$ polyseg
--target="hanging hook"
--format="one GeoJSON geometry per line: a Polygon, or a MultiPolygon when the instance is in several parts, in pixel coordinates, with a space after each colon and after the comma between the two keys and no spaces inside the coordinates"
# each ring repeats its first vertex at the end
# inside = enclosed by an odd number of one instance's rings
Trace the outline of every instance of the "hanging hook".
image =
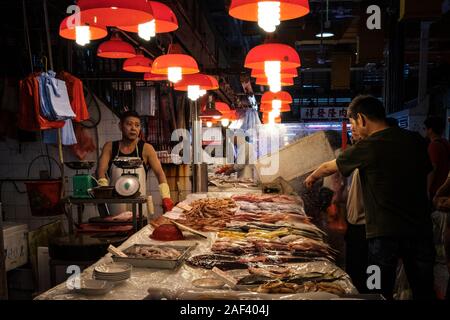
{"type": "Polygon", "coordinates": [[[48,60],[46,56],[42,56],[41,60],[41,64],[42,63],[44,68],[44,72],[47,72],[48,70],[47,68],[48,60]]]}

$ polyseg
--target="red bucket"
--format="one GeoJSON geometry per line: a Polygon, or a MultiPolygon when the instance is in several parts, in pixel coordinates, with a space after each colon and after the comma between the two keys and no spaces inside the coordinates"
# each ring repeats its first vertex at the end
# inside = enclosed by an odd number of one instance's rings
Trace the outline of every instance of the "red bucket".
{"type": "Polygon", "coordinates": [[[47,155],[40,155],[31,161],[28,167],[28,172],[27,176],[30,177],[30,170],[34,162],[38,159],[43,158],[47,158],[57,164],[58,167],[61,173],[61,177],[57,179],[31,179],[25,183],[28,195],[32,215],[41,217],[52,216],[56,216],[64,214],[64,206],[60,201],[63,191],[62,168],[55,159],[47,155]]]}
{"type": "Polygon", "coordinates": [[[54,180],[38,180],[25,182],[27,190],[31,211],[32,215],[41,217],[46,216],[55,216],[64,214],[60,201],[62,189],[63,184],[61,179],[56,179],[54,180]]]}

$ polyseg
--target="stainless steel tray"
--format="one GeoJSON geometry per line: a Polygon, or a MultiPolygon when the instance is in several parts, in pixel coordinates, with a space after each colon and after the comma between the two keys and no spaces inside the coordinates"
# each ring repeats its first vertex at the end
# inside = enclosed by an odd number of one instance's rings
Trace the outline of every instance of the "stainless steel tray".
{"type": "Polygon", "coordinates": [[[172,248],[178,250],[182,252],[178,259],[173,260],[165,259],[136,258],[132,257],[128,257],[126,258],[112,255],[112,257],[115,262],[123,262],[131,264],[135,267],[142,268],[167,269],[177,269],[186,259],[189,253],[195,246],[185,246],[163,245],[144,245],[136,244],[128,248],[123,251],[126,255],[132,252],[137,248],[154,247],[163,248],[172,248]]]}

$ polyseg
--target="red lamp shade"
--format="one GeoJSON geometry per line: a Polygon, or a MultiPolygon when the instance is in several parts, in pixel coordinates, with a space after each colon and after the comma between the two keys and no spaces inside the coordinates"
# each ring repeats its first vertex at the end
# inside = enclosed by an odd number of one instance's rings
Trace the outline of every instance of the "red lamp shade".
{"type": "Polygon", "coordinates": [[[144,74],[144,80],[147,81],[166,81],[168,80],[166,75],[157,75],[150,72],[148,72],[144,74]]]}
{"type": "Polygon", "coordinates": [[[98,47],[97,54],[99,57],[117,59],[125,59],[132,58],[136,56],[136,52],[133,46],[126,42],[122,40],[118,34],[114,33],[110,40],[104,42],[98,47]]]}
{"type": "Polygon", "coordinates": [[[132,25],[136,25],[150,21],[153,19],[153,15],[149,6],[146,0],[78,0],[77,4],[80,8],[83,15],[88,19],[96,19],[97,23],[107,26],[132,25]]]}
{"type": "MultiPolygon", "coordinates": [[[[97,24],[93,21],[86,19],[81,13],[79,16],[80,19],[79,24],[81,26],[89,26],[90,34],[90,40],[96,40],[101,39],[107,36],[108,32],[106,27],[97,24]]],[[[76,23],[75,14],[67,17],[61,22],[59,29],[59,35],[65,39],[76,40],[76,23]]]]}
{"type": "Polygon", "coordinates": [[[281,69],[290,69],[297,68],[301,66],[300,56],[295,49],[287,45],[274,43],[269,43],[267,44],[259,45],[250,50],[245,60],[245,67],[251,69],[256,69],[265,70],[265,61],[281,61],[281,69]]]}
{"type": "MultiPolygon", "coordinates": [[[[296,77],[298,74],[297,69],[282,69],[280,74],[282,78],[296,77]]],[[[264,69],[253,69],[251,73],[251,77],[258,78],[266,77],[266,74],[264,69]]]]}
{"type": "MultiPolygon", "coordinates": [[[[233,17],[241,20],[252,21],[258,21],[258,3],[266,0],[232,0],[231,5],[229,10],[229,14],[233,17]]],[[[310,12],[308,0],[278,0],[280,4],[281,21],[286,20],[295,19],[306,15],[310,12]]]]}
{"type": "Polygon", "coordinates": [[[152,68],[152,60],[144,56],[142,52],[138,52],[138,53],[135,57],[125,60],[123,67],[123,70],[130,72],[136,72],[141,73],[150,72],[152,68]]]}
{"type": "Polygon", "coordinates": [[[186,75],[183,79],[175,84],[174,89],[180,91],[188,91],[188,86],[199,85],[201,90],[217,90],[219,87],[218,80],[213,77],[208,75],[202,74],[189,74],[191,75],[186,75]]]}
{"type": "Polygon", "coordinates": [[[227,113],[231,111],[229,106],[227,106],[229,105],[223,102],[219,102],[217,101],[216,100],[215,105],[216,110],[220,111],[222,114],[227,113]]]}
{"type": "MultiPolygon", "coordinates": [[[[272,104],[261,104],[260,107],[260,112],[266,113],[269,112],[273,111],[273,109],[272,104]]],[[[283,104],[280,110],[278,111],[283,112],[287,112],[291,111],[291,109],[290,105],[286,104],[283,104]]]]}
{"type": "MultiPolygon", "coordinates": [[[[147,5],[150,6],[153,16],[155,20],[156,29],[156,33],[163,33],[172,32],[178,29],[178,21],[176,16],[172,10],[166,5],[162,3],[154,1],[148,1],[147,5]]],[[[118,26],[118,28],[128,32],[138,33],[138,24],[133,25],[118,26]]]]}
{"type": "MultiPolygon", "coordinates": [[[[268,112],[266,113],[267,112],[263,113],[262,122],[264,123],[268,123],[269,121],[269,114],[268,112]]],[[[281,123],[281,116],[274,118],[275,122],[276,123],[281,123]]]]}
{"type": "Polygon", "coordinates": [[[262,104],[272,104],[272,101],[275,100],[281,100],[282,104],[290,104],[294,101],[293,100],[291,96],[288,92],[282,91],[277,93],[267,92],[263,94],[261,101],[262,104]]]}
{"type": "Polygon", "coordinates": [[[154,60],[151,72],[155,74],[167,74],[169,73],[168,69],[171,67],[178,67],[182,68],[182,75],[199,73],[199,69],[196,60],[190,56],[183,54],[167,54],[158,57],[154,60]]]}
{"type": "MultiPolygon", "coordinates": [[[[291,77],[285,77],[287,78],[282,77],[281,82],[281,86],[293,86],[294,84],[294,79],[291,77]]],[[[259,85],[266,86],[270,86],[266,77],[262,77],[260,78],[256,78],[256,84],[259,85]]]]}

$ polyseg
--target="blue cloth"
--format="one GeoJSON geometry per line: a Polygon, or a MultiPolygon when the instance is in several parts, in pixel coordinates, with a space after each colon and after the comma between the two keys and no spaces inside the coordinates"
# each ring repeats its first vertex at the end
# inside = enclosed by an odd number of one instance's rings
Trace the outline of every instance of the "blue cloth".
{"type": "Polygon", "coordinates": [[[64,81],[55,78],[56,74],[52,71],[48,71],[48,73],[41,73],[41,75],[37,77],[39,84],[40,103],[41,107],[40,108],[42,116],[51,121],[66,120],[75,118],[76,116],[71,107],[66,85],[64,81]]]}
{"type": "MultiPolygon", "coordinates": [[[[61,141],[62,145],[72,145],[77,144],[77,141],[73,127],[73,124],[71,119],[67,119],[69,120],[65,120],[65,124],[64,126],[61,130],[61,141]]],[[[58,143],[57,134],[58,136],[57,130],[59,129],[50,129],[52,130],[47,130],[43,131],[43,139],[44,143],[49,144],[56,144],[58,143]]]]}
{"type": "Polygon", "coordinates": [[[42,116],[49,120],[53,121],[56,120],[56,115],[53,111],[48,93],[46,89],[46,84],[50,81],[50,77],[55,75],[53,71],[49,71],[49,73],[41,73],[37,78],[39,85],[40,107],[40,111],[42,116]]]}

